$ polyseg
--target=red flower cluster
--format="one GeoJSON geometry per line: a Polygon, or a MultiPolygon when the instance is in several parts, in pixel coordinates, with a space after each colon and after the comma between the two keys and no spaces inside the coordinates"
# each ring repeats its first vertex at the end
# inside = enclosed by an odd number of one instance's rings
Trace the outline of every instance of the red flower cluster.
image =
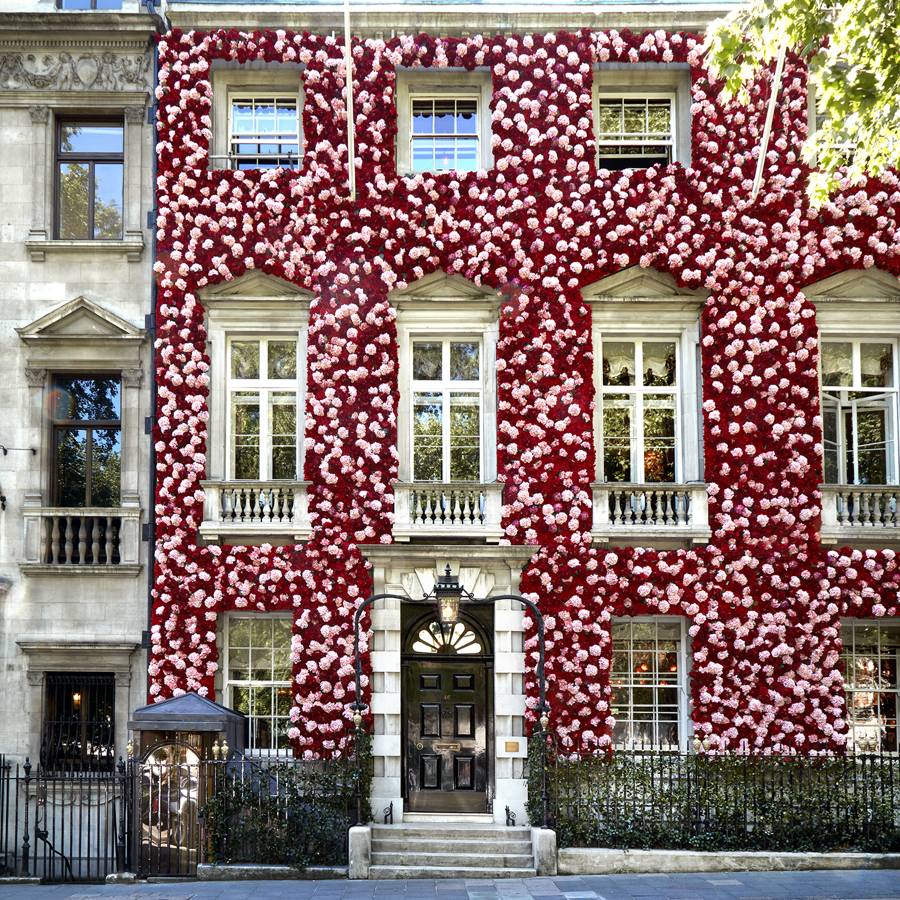
{"type": "Polygon", "coordinates": [[[760,197],[749,200],[771,78],[761,73],[748,107],[723,102],[704,71],[696,35],[600,32],[438,39],[423,35],[353,43],[358,198],[349,201],[342,45],[332,37],[282,32],[175,32],[160,43],[158,154],[157,545],[152,631],[151,693],[157,700],[188,689],[211,695],[217,666],[216,622],[227,610],[294,610],[294,742],[299,753],[338,754],[346,744],[353,692],[352,613],[371,585],[357,545],[390,541],[396,459],[397,350],[389,291],[442,268],[504,291],[498,350],[498,472],[505,485],[504,526],[508,541],[537,545],[522,584],[545,612],[552,720],[562,746],[576,753],[610,746],[610,619],[628,613],[678,614],[691,620],[693,718],[710,749],[835,751],[845,744],[847,727],[839,657],[841,616],[897,616],[900,575],[892,552],[827,552],[819,543],[821,456],[815,308],[802,295],[803,285],[843,269],[874,266],[900,272],[897,178],[850,188],[818,212],[808,208],[799,149],[807,130],[805,70],[797,59],[787,65],[760,197]],[[708,546],[689,551],[599,550],[590,546],[590,488],[595,462],[590,314],[580,289],[598,279],[635,263],[670,273],[680,284],[710,291],[702,322],[705,469],[713,534],[708,546]],[[257,269],[312,290],[305,441],[314,536],[304,547],[199,547],[197,536],[203,501],[210,377],[200,288],[257,269]],[[692,168],[676,164],[628,173],[596,170],[590,92],[597,62],[687,63],[692,82],[692,168]],[[394,90],[397,67],[490,69],[493,168],[479,173],[397,176],[394,90]],[[210,169],[212,65],[215,60],[296,64],[303,69],[305,154],[298,170],[228,171],[210,169]]]}

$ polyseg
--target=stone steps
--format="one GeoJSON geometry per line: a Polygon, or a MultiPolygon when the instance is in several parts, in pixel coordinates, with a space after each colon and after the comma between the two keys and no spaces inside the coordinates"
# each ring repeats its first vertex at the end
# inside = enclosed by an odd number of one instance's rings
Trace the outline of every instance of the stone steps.
{"type": "Polygon", "coordinates": [[[372,826],[372,852],[369,878],[376,879],[434,878],[509,878],[532,877],[536,874],[530,828],[524,827],[507,827],[479,822],[431,822],[415,821],[396,825],[372,826]]]}

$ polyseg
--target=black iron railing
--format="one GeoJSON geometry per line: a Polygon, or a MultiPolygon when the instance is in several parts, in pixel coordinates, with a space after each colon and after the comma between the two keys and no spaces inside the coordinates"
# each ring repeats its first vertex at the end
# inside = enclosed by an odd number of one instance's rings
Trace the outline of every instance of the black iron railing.
{"type": "MultiPolygon", "coordinates": [[[[717,755],[654,751],[620,751],[582,759],[554,758],[547,769],[551,824],[556,828],[560,847],[656,848],[730,850],[830,851],[835,850],[900,851],[900,757],[894,754],[829,757],[717,755]]],[[[540,783],[536,767],[529,781],[529,808],[532,819],[541,812],[540,783]]]]}

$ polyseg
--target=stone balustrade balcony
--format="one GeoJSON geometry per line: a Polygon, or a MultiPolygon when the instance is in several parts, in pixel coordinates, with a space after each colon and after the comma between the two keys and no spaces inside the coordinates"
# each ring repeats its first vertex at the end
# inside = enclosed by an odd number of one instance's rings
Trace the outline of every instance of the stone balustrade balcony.
{"type": "Polygon", "coordinates": [[[240,544],[281,543],[298,543],[310,537],[311,529],[308,507],[308,482],[290,481],[209,480],[202,483],[205,494],[204,518],[200,528],[200,535],[210,543],[240,544]]]}
{"type": "Polygon", "coordinates": [[[822,497],[821,539],[823,543],[832,544],[856,540],[870,541],[874,539],[877,543],[891,543],[900,542],[900,487],[887,485],[838,485],[831,484],[820,486],[822,497]]]}
{"type": "Polygon", "coordinates": [[[60,574],[65,572],[82,571],[98,574],[128,574],[139,570],[141,511],[139,507],[86,507],[82,508],[32,507],[25,506],[23,510],[24,532],[24,558],[21,564],[23,571],[34,574],[60,574]]]}
{"type": "Polygon", "coordinates": [[[592,538],[597,543],[604,543],[649,546],[676,544],[704,543],[710,538],[706,483],[675,484],[670,483],[635,484],[621,483],[594,483],[592,487],[593,507],[592,538]]]}
{"type": "Polygon", "coordinates": [[[394,515],[393,536],[396,541],[463,539],[489,543],[497,543],[502,535],[501,523],[502,483],[481,484],[477,483],[449,482],[445,483],[395,483],[394,488],[394,515]]]}

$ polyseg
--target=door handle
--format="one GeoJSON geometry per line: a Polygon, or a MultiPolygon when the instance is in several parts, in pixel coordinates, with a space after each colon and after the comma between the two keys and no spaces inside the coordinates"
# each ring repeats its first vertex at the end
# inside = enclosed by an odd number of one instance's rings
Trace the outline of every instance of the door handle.
{"type": "Polygon", "coordinates": [[[423,750],[424,746],[422,742],[417,742],[416,745],[416,749],[420,751],[423,750]]]}

